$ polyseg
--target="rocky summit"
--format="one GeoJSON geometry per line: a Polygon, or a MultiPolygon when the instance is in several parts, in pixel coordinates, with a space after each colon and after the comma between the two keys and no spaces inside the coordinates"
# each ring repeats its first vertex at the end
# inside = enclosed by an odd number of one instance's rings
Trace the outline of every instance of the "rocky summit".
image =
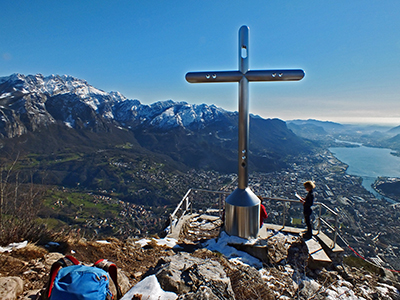
{"type": "MultiPolygon", "coordinates": [[[[66,254],[72,255],[84,263],[89,265],[101,258],[105,258],[116,263],[119,268],[119,282],[123,295],[123,300],[140,299],[193,299],[288,299],[400,299],[399,275],[381,269],[371,270],[346,258],[337,258],[332,264],[318,264],[309,257],[304,240],[297,235],[275,231],[268,232],[269,238],[257,241],[264,245],[266,250],[265,259],[258,259],[248,253],[238,249],[238,238],[230,238],[223,232],[212,230],[213,234],[207,234],[210,230],[221,226],[221,222],[210,221],[206,217],[198,216],[189,219],[178,240],[170,238],[148,238],[139,240],[131,239],[123,241],[112,238],[99,241],[88,241],[76,235],[70,236],[63,241],[49,243],[43,248],[30,243],[12,245],[0,255],[0,298],[10,300],[25,300],[40,299],[46,285],[51,265],[66,254]]],[[[249,241],[241,239],[244,244],[249,241]]]]}

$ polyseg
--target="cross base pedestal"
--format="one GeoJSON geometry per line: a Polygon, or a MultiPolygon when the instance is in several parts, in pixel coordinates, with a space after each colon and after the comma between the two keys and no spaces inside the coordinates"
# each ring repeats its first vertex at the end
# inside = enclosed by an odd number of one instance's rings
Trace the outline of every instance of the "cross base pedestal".
{"type": "Polygon", "coordinates": [[[256,238],[259,232],[260,218],[260,200],[248,187],[244,189],[238,188],[234,191],[226,198],[225,207],[225,230],[227,234],[237,236],[248,239],[249,238],[256,238]]]}

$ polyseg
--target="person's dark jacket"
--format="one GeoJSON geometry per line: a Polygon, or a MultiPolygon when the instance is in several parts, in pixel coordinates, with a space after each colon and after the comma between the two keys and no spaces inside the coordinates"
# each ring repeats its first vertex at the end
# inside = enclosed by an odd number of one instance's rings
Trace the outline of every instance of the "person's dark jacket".
{"type": "Polygon", "coordinates": [[[311,215],[312,211],[311,206],[313,205],[314,199],[314,194],[312,189],[311,191],[309,191],[305,199],[304,208],[304,214],[307,215],[311,215]]]}

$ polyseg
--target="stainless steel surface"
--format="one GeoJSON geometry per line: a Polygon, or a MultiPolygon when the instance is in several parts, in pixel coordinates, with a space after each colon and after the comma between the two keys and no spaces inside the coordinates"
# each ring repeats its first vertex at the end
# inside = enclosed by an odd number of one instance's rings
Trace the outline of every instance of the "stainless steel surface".
{"type": "Polygon", "coordinates": [[[237,188],[232,194],[227,197],[225,205],[225,231],[230,235],[238,236],[244,238],[248,238],[252,237],[255,238],[258,236],[260,221],[260,200],[249,188],[243,189],[237,188]]]}
{"type": "Polygon", "coordinates": [[[249,103],[248,98],[249,96],[248,81],[246,77],[243,77],[239,84],[239,108],[238,141],[238,163],[239,161],[238,170],[238,188],[245,189],[248,185],[248,161],[249,129],[249,103]]]}
{"type": "Polygon", "coordinates": [[[248,71],[245,75],[246,78],[250,81],[285,81],[297,81],[302,79],[305,75],[304,71],[300,69],[296,70],[254,70],[248,71]]]}
{"type": "Polygon", "coordinates": [[[239,71],[244,75],[239,82],[239,97],[238,110],[239,114],[238,135],[238,189],[246,189],[248,186],[248,162],[249,128],[249,91],[248,84],[249,82],[245,75],[249,69],[249,28],[246,26],[242,26],[239,31],[239,71]]]}
{"type": "MultiPolygon", "coordinates": [[[[304,76],[304,70],[249,70],[249,28],[243,25],[239,30],[239,70],[235,71],[218,71],[196,72],[190,72],[186,74],[186,80],[191,83],[234,82],[239,82],[239,98],[238,109],[239,113],[238,128],[238,189],[245,190],[248,186],[248,159],[249,149],[248,150],[249,141],[249,81],[284,81],[301,80],[304,76]]],[[[237,208],[241,212],[237,211],[235,207],[231,207],[234,213],[226,215],[225,222],[229,224],[227,231],[228,234],[236,235],[236,230],[230,228],[243,228],[249,226],[248,222],[253,222],[250,228],[257,227],[257,233],[259,224],[253,218],[249,221],[242,217],[242,208],[237,208]]],[[[242,203],[247,200],[238,198],[238,204],[233,206],[243,207],[242,203]]],[[[252,230],[247,229],[239,232],[247,232],[253,234],[252,230]]],[[[242,193],[238,193],[238,197],[241,197],[242,193]]],[[[243,212],[243,215],[248,214],[243,212]]],[[[258,203],[258,210],[260,209],[258,203]]]]}
{"type": "Polygon", "coordinates": [[[243,75],[240,71],[222,71],[218,72],[188,72],[185,77],[188,82],[191,83],[202,83],[209,82],[207,83],[218,82],[239,82],[243,75]]]}
{"type": "Polygon", "coordinates": [[[249,69],[249,27],[244,25],[239,29],[239,70],[242,74],[246,74],[246,73],[249,69]]]}

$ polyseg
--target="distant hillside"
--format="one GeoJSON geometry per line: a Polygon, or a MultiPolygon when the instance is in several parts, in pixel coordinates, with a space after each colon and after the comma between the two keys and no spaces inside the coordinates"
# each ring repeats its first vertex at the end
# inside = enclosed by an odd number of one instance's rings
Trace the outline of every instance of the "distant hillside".
{"type": "Polygon", "coordinates": [[[295,134],[304,138],[311,139],[321,139],[326,138],[328,134],[324,129],[322,126],[318,126],[314,124],[307,124],[309,123],[303,124],[298,124],[294,122],[288,122],[287,125],[288,129],[292,130],[295,134]]]}
{"type": "Polygon", "coordinates": [[[399,154],[400,152],[400,134],[398,134],[395,136],[390,138],[383,141],[383,146],[397,151],[399,154]]]}
{"type": "Polygon", "coordinates": [[[400,134],[400,126],[398,126],[393,128],[389,130],[388,129],[388,133],[393,134],[400,134]]]}
{"type": "Polygon", "coordinates": [[[293,124],[302,127],[307,126],[304,128],[321,128],[326,132],[330,133],[331,132],[339,131],[344,130],[345,126],[341,124],[329,121],[321,121],[313,119],[304,120],[296,119],[298,120],[293,120],[287,121],[288,125],[292,125],[293,124]]]}
{"type": "MultiPolygon", "coordinates": [[[[287,121],[287,127],[297,135],[306,139],[312,140],[324,147],[343,146],[343,144],[339,141],[345,141],[357,143],[367,146],[389,148],[400,152],[400,144],[397,140],[396,134],[400,134],[400,126],[393,128],[385,125],[341,124],[333,122],[310,119],[308,120],[293,120],[287,121]]],[[[349,143],[347,146],[351,146],[349,143]]]]}

